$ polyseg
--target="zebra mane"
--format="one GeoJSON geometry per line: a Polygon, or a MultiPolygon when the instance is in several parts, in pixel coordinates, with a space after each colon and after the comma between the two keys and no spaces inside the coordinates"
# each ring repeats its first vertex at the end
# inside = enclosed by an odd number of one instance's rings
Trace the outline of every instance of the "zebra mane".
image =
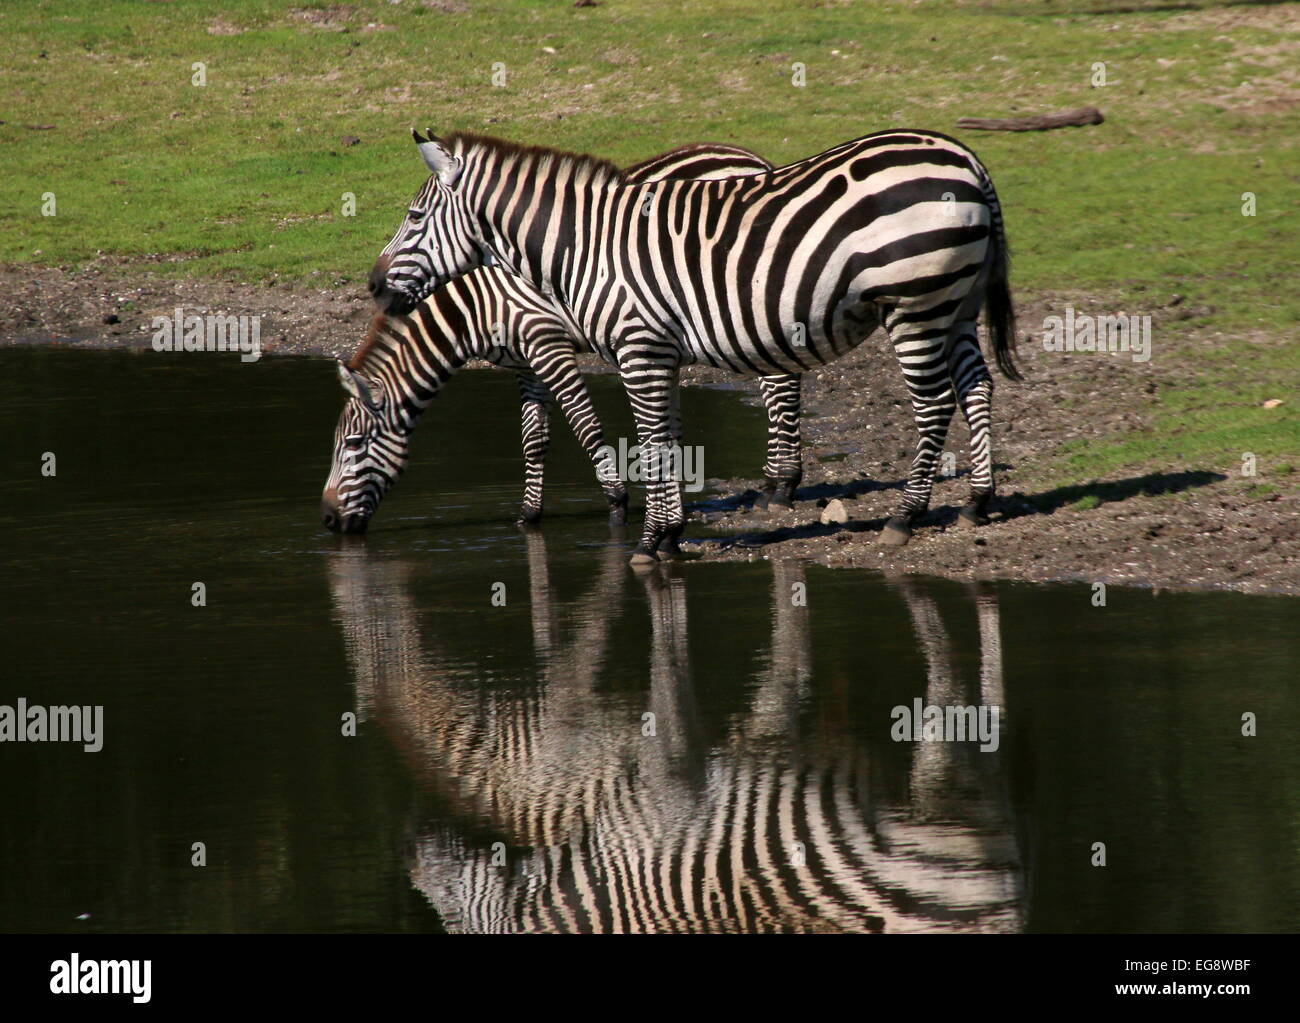
{"type": "Polygon", "coordinates": [[[624,171],[611,161],[591,155],[536,145],[526,145],[495,137],[464,131],[457,131],[445,137],[442,142],[449,150],[464,152],[474,149],[486,150],[504,157],[514,157],[521,161],[550,162],[555,166],[570,165],[576,170],[587,170],[591,181],[598,184],[606,181],[621,182],[624,178],[624,171]]]}
{"type": "Polygon", "coordinates": [[[389,316],[383,313],[377,313],[372,319],[363,342],[347,364],[348,368],[355,371],[363,371],[371,361],[381,361],[387,350],[379,344],[379,340],[388,330],[391,321],[389,316]]]}

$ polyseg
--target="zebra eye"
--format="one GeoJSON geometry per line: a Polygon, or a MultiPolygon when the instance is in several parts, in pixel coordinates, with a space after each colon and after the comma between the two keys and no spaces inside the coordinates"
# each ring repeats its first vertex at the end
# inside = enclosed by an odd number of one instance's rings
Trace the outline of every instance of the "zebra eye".
{"type": "Polygon", "coordinates": [[[420,222],[425,217],[425,211],[416,209],[411,209],[407,211],[409,219],[414,223],[420,222]]]}
{"type": "Polygon", "coordinates": [[[350,449],[355,450],[359,449],[364,445],[365,439],[365,435],[349,435],[344,438],[345,445],[350,449]]]}

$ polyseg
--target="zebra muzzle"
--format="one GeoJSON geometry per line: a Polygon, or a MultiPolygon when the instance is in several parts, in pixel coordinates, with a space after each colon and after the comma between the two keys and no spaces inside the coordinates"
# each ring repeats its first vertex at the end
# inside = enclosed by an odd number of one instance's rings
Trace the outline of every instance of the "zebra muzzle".
{"type": "MultiPolygon", "coordinates": [[[[343,515],[340,510],[336,499],[328,495],[322,499],[320,507],[322,522],[325,528],[334,533],[357,534],[365,533],[368,523],[368,516],[357,514],[343,515]]],[[[330,495],[335,493],[331,490],[330,495]]]]}
{"type": "Polygon", "coordinates": [[[377,308],[384,313],[394,315],[406,315],[415,305],[418,299],[404,291],[393,287],[390,283],[388,277],[391,266],[391,258],[382,254],[376,261],[369,276],[368,289],[377,308]]]}

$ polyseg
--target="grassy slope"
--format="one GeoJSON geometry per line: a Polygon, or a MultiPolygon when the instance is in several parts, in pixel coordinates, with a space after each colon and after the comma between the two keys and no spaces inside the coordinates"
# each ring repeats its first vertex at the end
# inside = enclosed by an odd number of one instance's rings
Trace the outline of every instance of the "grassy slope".
{"type": "Polygon", "coordinates": [[[1007,211],[1017,287],[1095,297],[1091,312],[1155,308],[1178,292],[1192,313],[1174,337],[1156,336],[1156,358],[1211,358],[1198,386],[1172,398],[1165,429],[1096,454],[1078,450],[1060,468],[1076,478],[1151,459],[1175,443],[1183,455],[1228,465],[1249,449],[1272,461],[1296,452],[1300,407],[1293,394],[1300,367],[1295,346],[1231,340],[1285,332],[1300,319],[1300,291],[1295,286],[1300,130],[1300,4],[1171,10],[1139,2],[772,4],[763,0],[615,0],[576,10],[565,0],[481,3],[368,0],[343,6],[250,0],[149,2],[114,0],[12,0],[0,8],[0,133],[7,173],[0,177],[0,261],[76,265],[97,255],[157,260],[158,272],[358,282],[423,174],[405,133],[411,125],[482,130],[628,161],[699,138],[742,143],[781,163],[877,128],[905,125],[954,131],[957,116],[1038,112],[1094,102],[1108,117],[1103,127],[1030,134],[963,133],[993,171],[1007,211]],[[58,195],[58,217],[38,215],[46,190],[58,195]],[[791,86],[792,62],[807,64],[807,87],[791,86]],[[207,87],[190,85],[194,61],[207,63],[207,87]],[[1258,216],[1241,216],[1242,192],[1257,195],[1258,216]],[[340,215],[342,193],[356,193],[357,216],[340,215]],[[1107,63],[1105,88],[1089,86],[1097,61],[1107,63]],[[1289,395],[1283,408],[1263,413],[1260,399],[1289,395]],[[496,61],[506,64],[507,87],[490,82],[496,61]],[[1171,441],[1174,423],[1197,426],[1171,441]]]}

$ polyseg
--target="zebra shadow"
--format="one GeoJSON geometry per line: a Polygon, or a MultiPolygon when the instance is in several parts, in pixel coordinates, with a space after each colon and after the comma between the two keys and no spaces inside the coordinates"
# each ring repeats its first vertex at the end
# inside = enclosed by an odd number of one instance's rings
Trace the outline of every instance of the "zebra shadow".
{"type": "MultiPolygon", "coordinates": [[[[561,597],[553,580],[543,533],[524,534],[530,605],[518,641],[532,645],[529,679],[505,679],[488,651],[480,664],[451,649],[454,628],[440,632],[440,614],[420,604],[417,564],[371,557],[362,549],[339,552],[329,563],[329,583],[355,686],[357,712],[399,751],[422,791],[411,818],[406,864],[411,882],[452,932],[1003,932],[1023,929],[1026,881],[1001,758],[966,742],[917,742],[905,750],[889,736],[888,720],[869,736],[819,712],[811,621],[804,565],[774,561],[769,590],[771,646],[756,656],[742,699],[720,716],[699,679],[690,644],[689,569],[666,564],[633,576],[617,543],[596,552],[580,595],[561,597]],[[648,649],[640,678],[630,681],[616,652],[637,631],[648,649]]],[[[978,585],[967,591],[978,625],[979,671],[965,669],[937,603],[917,583],[903,579],[889,585],[905,606],[927,669],[908,690],[927,705],[1004,705],[996,591],[978,585]]]]}
{"type": "MultiPolygon", "coordinates": [[[[995,498],[989,510],[992,524],[1034,515],[1046,515],[1090,497],[1101,504],[1118,502],[1136,497],[1175,493],[1224,481],[1225,474],[1203,470],[1189,470],[1175,473],[1153,473],[1126,479],[1065,486],[1034,494],[1016,492],[995,498]]],[[[683,538],[682,543],[714,547],[720,550],[758,548],[793,540],[825,537],[845,532],[880,532],[889,518],[882,516],[870,519],[852,519],[844,523],[811,522],[768,529],[750,530],[721,537],[683,538]]],[[[959,508],[954,505],[943,505],[931,509],[915,521],[916,528],[935,527],[946,529],[957,525],[959,508]]],[[[902,489],[905,480],[861,489],[848,485],[832,496],[851,497],[873,490],[902,489]]],[[[802,488],[797,497],[804,500],[802,488]]],[[[733,508],[745,507],[737,503],[733,508]]]]}
{"type": "MultiPolygon", "coordinates": [[[[893,490],[902,491],[907,483],[905,478],[889,481],[866,478],[857,478],[846,482],[826,482],[799,487],[793,494],[794,502],[811,502],[834,499],[854,499],[864,494],[893,490]]],[[[751,487],[738,494],[713,497],[689,504],[687,508],[705,513],[712,512],[725,512],[754,509],[762,497],[758,490],[751,487]]],[[[941,478],[946,480],[957,479],[970,474],[970,469],[962,468],[955,473],[941,478]]],[[[994,463],[993,471],[1003,471],[1014,467],[1007,463],[994,463]]]]}
{"type": "MultiPolygon", "coordinates": [[[[863,494],[889,490],[901,490],[906,481],[885,482],[869,479],[857,479],[844,483],[828,482],[799,487],[792,496],[796,502],[808,502],[834,498],[851,499],[863,494]]],[[[728,512],[754,509],[762,496],[758,490],[751,488],[737,494],[712,497],[688,504],[688,510],[703,512],[728,512]]]]}
{"type": "Polygon", "coordinates": [[[1011,519],[1034,514],[1051,514],[1057,510],[1090,497],[1097,499],[1098,504],[1118,502],[1139,496],[1155,496],[1180,492],[1225,481],[1228,477],[1221,473],[1205,470],[1188,470],[1174,473],[1152,473],[1120,480],[1104,481],[1095,480],[1085,484],[1069,485],[1030,495],[1016,492],[1004,499],[1001,518],[1011,519]]]}

